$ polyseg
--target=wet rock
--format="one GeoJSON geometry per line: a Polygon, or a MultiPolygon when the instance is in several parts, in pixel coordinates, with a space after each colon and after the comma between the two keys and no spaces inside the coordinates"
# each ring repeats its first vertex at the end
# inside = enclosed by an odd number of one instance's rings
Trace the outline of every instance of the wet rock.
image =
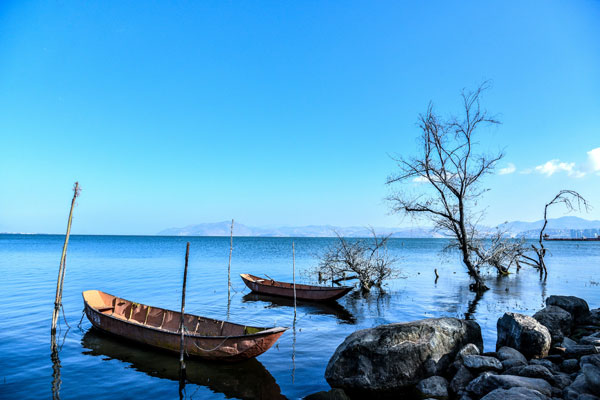
{"type": "Polygon", "coordinates": [[[461,366],[457,372],[454,376],[449,385],[449,388],[451,392],[456,394],[464,390],[469,383],[474,377],[472,373],[465,366],[461,366]]]}
{"type": "Polygon", "coordinates": [[[498,337],[496,347],[499,349],[504,346],[511,347],[521,352],[527,358],[538,358],[547,356],[550,348],[551,340],[551,336],[547,328],[531,317],[516,313],[505,313],[503,317],[498,320],[497,327],[497,331],[498,337]]]}
{"type": "Polygon", "coordinates": [[[527,360],[526,358],[522,353],[515,349],[507,346],[503,346],[497,351],[498,357],[498,359],[502,361],[510,359],[517,359],[522,361],[527,364],[527,360]]]}
{"type": "Polygon", "coordinates": [[[543,325],[547,327],[551,335],[552,340],[552,344],[558,343],[562,342],[563,338],[571,334],[571,328],[573,324],[573,317],[568,311],[556,306],[549,305],[544,308],[533,315],[534,320],[535,319],[543,325]]]}
{"type": "Polygon", "coordinates": [[[475,355],[468,355],[463,357],[463,361],[465,366],[471,370],[476,372],[491,371],[502,371],[503,368],[502,365],[498,359],[492,357],[475,355]]]}
{"type": "Polygon", "coordinates": [[[451,318],[437,318],[405,323],[396,323],[358,331],[348,336],[336,350],[328,364],[325,373],[325,378],[332,387],[343,389],[352,396],[354,392],[363,394],[392,392],[415,384],[427,377],[444,373],[460,349],[470,342],[483,349],[483,344],[480,327],[476,322],[451,318]]]}
{"type": "Polygon", "coordinates": [[[589,325],[600,326],[600,308],[596,309],[594,309],[590,311],[588,315],[584,318],[582,322],[589,325]]]}
{"type": "Polygon", "coordinates": [[[510,368],[517,367],[522,367],[527,365],[527,362],[519,359],[508,359],[503,361],[502,360],[502,365],[505,370],[512,369],[510,368]]]}
{"type": "Polygon", "coordinates": [[[563,372],[570,373],[576,372],[579,368],[579,361],[576,359],[568,359],[563,361],[560,367],[560,368],[563,372]]]}
{"type": "Polygon", "coordinates": [[[458,353],[456,357],[456,360],[462,360],[464,356],[471,355],[480,355],[480,348],[475,345],[476,344],[469,343],[461,349],[458,353]]]}
{"type": "Polygon", "coordinates": [[[305,397],[304,396],[304,400],[350,400],[350,399],[343,390],[339,389],[332,389],[329,391],[323,391],[312,394],[305,397]]]}
{"type": "Polygon", "coordinates": [[[494,390],[483,397],[482,400],[545,400],[549,399],[548,397],[535,390],[530,389],[521,387],[514,387],[509,389],[498,389],[494,390]]]}
{"type": "Polygon", "coordinates": [[[523,387],[528,389],[535,390],[546,396],[550,396],[552,393],[551,385],[543,379],[523,377],[514,375],[496,375],[489,372],[486,372],[481,375],[469,383],[466,390],[477,396],[483,396],[491,391],[499,388],[504,389],[509,389],[515,387],[523,387]]]}
{"type": "Polygon", "coordinates": [[[417,384],[416,389],[419,394],[424,398],[447,399],[448,397],[448,383],[444,377],[438,376],[432,376],[432,377],[422,380],[417,384]]]}
{"type": "Polygon", "coordinates": [[[580,298],[573,296],[560,296],[554,295],[546,298],[546,306],[556,306],[561,308],[569,312],[573,317],[575,321],[583,320],[590,315],[588,303],[586,301],[580,298]]]}

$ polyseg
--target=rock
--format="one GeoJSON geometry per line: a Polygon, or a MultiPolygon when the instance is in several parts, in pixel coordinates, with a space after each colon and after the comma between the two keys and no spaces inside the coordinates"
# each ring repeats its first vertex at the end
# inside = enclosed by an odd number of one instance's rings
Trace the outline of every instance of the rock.
{"type": "Polygon", "coordinates": [[[549,361],[553,363],[558,365],[558,364],[562,363],[563,359],[562,355],[554,354],[555,355],[550,355],[544,358],[544,359],[549,361]]]}
{"type": "Polygon", "coordinates": [[[449,388],[452,393],[456,394],[464,390],[469,383],[474,377],[472,373],[465,366],[461,366],[457,372],[454,376],[449,385],[449,388]]]}
{"type": "Polygon", "coordinates": [[[502,361],[510,359],[517,359],[522,361],[527,364],[527,360],[526,358],[522,353],[518,351],[513,348],[507,346],[503,346],[497,351],[498,357],[498,359],[502,361]]]}
{"type": "Polygon", "coordinates": [[[576,359],[568,359],[563,361],[560,367],[563,372],[570,373],[576,372],[579,368],[579,361],[576,359]]]}
{"type": "Polygon", "coordinates": [[[587,383],[586,379],[583,373],[579,373],[576,378],[571,385],[564,389],[565,394],[568,394],[567,398],[573,398],[573,391],[576,395],[575,398],[582,394],[591,394],[589,389],[587,383]]]}
{"type": "Polygon", "coordinates": [[[551,336],[547,328],[531,317],[516,313],[505,313],[503,317],[498,320],[497,327],[497,331],[498,337],[496,347],[498,349],[504,346],[509,346],[519,351],[527,358],[538,358],[547,356],[550,348],[551,340],[551,336]]]}
{"type": "Polygon", "coordinates": [[[478,396],[482,396],[498,388],[505,389],[509,389],[513,387],[523,387],[528,389],[535,390],[546,396],[550,396],[552,393],[551,385],[543,379],[523,377],[512,375],[496,375],[489,372],[486,372],[481,375],[469,383],[466,390],[478,396]]]}
{"type": "Polygon", "coordinates": [[[583,356],[588,355],[599,354],[598,349],[593,345],[575,345],[566,348],[566,356],[570,358],[580,358],[583,356]]]}
{"type": "Polygon", "coordinates": [[[471,343],[469,343],[461,349],[458,353],[456,357],[456,360],[462,360],[464,356],[469,355],[480,355],[480,349],[475,345],[471,343]]]}
{"type": "Polygon", "coordinates": [[[503,361],[502,360],[502,365],[505,370],[512,369],[510,368],[517,367],[522,367],[527,365],[527,362],[519,359],[508,359],[503,361]]]}
{"type": "Polygon", "coordinates": [[[497,389],[492,391],[483,397],[481,400],[545,400],[549,399],[548,397],[535,390],[530,389],[521,387],[514,387],[509,389],[497,389]]]}
{"type": "Polygon", "coordinates": [[[581,358],[580,363],[581,366],[588,363],[596,366],[600,368],[600,355],[586,355],[581,358]]]}
{"type": "Polygon", "coordinates": [[[580,394],[577,399],[578,400],[600,400],[600,398],[596,396],[589,394],[580,394]]]}
{"type": "Polygon", "coordinates": [[[564,337],[562,343],[562,348],[563,346],[566,350],[567,347],[571,347],[577,345],[577,342],[573,340],[568,337],[564,337]]]}
{"type": "Polygon", "coordinates": [[[475,355],[467,355],[463,357],[464,365],[471,370],[476,372],[491,371],[493,370],[498,371],[502,371],[503,368],[502,365],[498,359],[492,357],[475,355]]]}
{"type": "Polygon", "coordinates": [[[572,381],[569,376],[565,373],[558,373],[553,375],[552,380],[548,382],[551,384],[551,385],[560,389],[563,389],[568,386],[572,383],[572,381]]]}
{"type": "Polygon", "coordinates": [[[542,365],[527,365],[529,366],[523,367],[519,370],[518,375],[524,377],[537,378],[543,379],[549,382],[551,382],[553,378],[553,374],[551,373],[549,369],[542,365]]]}
{"type": "Polygon", "coordinates": [[[532,365],[540,365],[545,367],[551,371],[555,372],[559,372],[559,367],[550,361],[546,359],[532,359],[534,360],[530,360],[529,364],[532,365]]]}
{"type": "Polygon", "coordinates": [[[586,382],[590,392],[595,395],[600,395],[600,368],[592,364],[587,363],[582,365],[581,372],[585,377],[586,382]]]}
{"type": "Polygon", "coordinates": [[[438,376],[434,376],[422,380],[417,384],[416,389],[419,394],[424,398],[447,399],[448,397],[448,383],[444,377],[438,376]]]}
{"type": "Polygon", "coordinates": [[[559,307],[550,305],[539,311],[532,316],[543,325],[546,326],[551,334],[552,344],[558,343],[562,342],[563,338],[571,334],[571,330],[573,323],[573,317],[569,312],[559,307]]]}
{"type": "Polygon", "coordinates": [[[349,398],[342,389],[332,389],[329,391],[323,391],[312,394],[305,397],[304,396],[304,400],[350,400],[350,396],[349,398]]]}
{"type": "Polygon", "coordinates": [[[573,317],[575,321],[582,321],[586,319],[590,314],[588,305],[586,301],[580,298],[573,296],[560,296],[554,295],[546,298],[546,306],[556,306],[561,308],[565,310],[570,313],[573,317]]]}
{"type": "Polygon", "coordinates": [[[596,309],[594,309],[590,311],[588,315],[584,318],[583,319],[583,323],[590,325],[600,326],[600,308],[596,309]]]}
{"type": "Polygon", "coordinates": [[[408,386],[414,385],[424,378],[444,373],[460,349],[470,342],[483,349],[483,344],[480,327],[476,322],[451,318],[437,318],[405,323],[395,323],[357,331],[348,336],[336,350],[328,364],[325,373],[326,380],[333,387],[342,389],[351,396],[355,393],[385,393],[399,390],[408,386]]]}
{"type": "Polygon", "coordinates": [[[583,337],[579,340],[579,344],[589,345],[600,346],[600,337],[592,336],[590,336],[592,335],[583,337]]]}

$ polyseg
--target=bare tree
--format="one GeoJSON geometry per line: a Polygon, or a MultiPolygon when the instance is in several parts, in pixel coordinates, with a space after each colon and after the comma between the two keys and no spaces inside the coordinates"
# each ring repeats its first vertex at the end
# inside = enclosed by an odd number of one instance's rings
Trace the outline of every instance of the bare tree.
{"type": "Polygon", "coordinates": [[[537,259],[535,259],[526,255],[523,255],[524,261],[521,261],[525,264],[533,266],[538,269],[540,273],[540,277],[547,276],[547,269],[544,258],[545,258],[547,251],[543,244],[544,236],[544,232],[548,224],[548,208],[553,205],[558,204],[562,204],[566,207],[568,211],[579,211],[583,209],[589,212],[590,206],[586,199],[581,196],[578,192],[571,190],[561,190],[550,202],[545,205],[544,212],[544,222],[539,234],[539,247],[532,245],[533,252],[534,252],[537,259]]]}
{"type": "Polygon", "coordinates": [[[471,238],[470,243],[472,251],[476,257],[475,263],[479,266],[487,265],[496,269],[500,276],[508,275],[512,265],[519,269],[524,255],[528,250],[527,246],[524,239],[516,239],[510,238],[505,230],[497,229],[493,235],[485,237],[483,235],[471,238]]]}
{"type": "Polygon", "coordinates": [[[322,256],[316,271],[320,278],[325,280],[331,278],[332,282],[338,284],[343,281],[350,280],[358,280],[362,292],[368,292],[374,287],[381,289],[384,281],[395,276],[396,272],[392,265],[397,261],[387,253],[387,243],[390,235],[381,237],[371,228],[372,240],[360,239],[348,240],[335,231],[338,241],[328,248],[322,256]]]}
{"type": "Polygon", "coordinates": [[[462,91],[461,95],[464,115],[460,118],[452,117],[445,119],[435,113],[430,102],[425,114],[419,116],[419,127],[422,132],[421,138],[422,152],[418,157],[408,158],[395,158],[399,168],[399,172],[389,177],[386,184],[413,182],[422,182],[426,184],[420,194],[412,195],[407,192],[400,192],[390,197],[393,211],[415,216],[424,215],[432,221],[437,229],[452,238],[455,246],[461,252],[462,260],[474,282],[471,286],[472,291],[480,291],[487,290],[475,258],[473,238],[477,237],[476,220],[472,206],[486,190],[481,188],[479,184],[481,178],[492,171],[497,163],[503,156],[502,152],[490,155],[479,154],[475,152],[477,143],[474,137],[482,127],[500,123],[480,107],[480,95],[489,86],[485,83],[474,91],[462,91]]]}

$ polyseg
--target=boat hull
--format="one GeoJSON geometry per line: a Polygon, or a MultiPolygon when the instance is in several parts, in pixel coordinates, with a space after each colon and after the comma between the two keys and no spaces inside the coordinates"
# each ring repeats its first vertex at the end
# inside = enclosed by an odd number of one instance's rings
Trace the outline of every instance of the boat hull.
{"type": "MultiPolygon", "coordinates": [[[[271,328],[258,333],[246,335],[214,336],[202,336],[185,333],[184,347],[187,355],[209,360],[232,361],[239,361],[255,357],[265,352],[274,344],[287,328],[271,328]]],[[[84,296],[85,314],[94,327],[111,334],[161,349],[179,353],[180,349],[181,334],[178,332],[168,331],[150,326],[134,321],[128,321],[100,311],[88,304],[84,296]]],[[[187,313],[186,318],[191,317],[187,313]]]]}
{"type": "MultiPolygon", "coordinates": [[[[249,289],[256,293],[271,295],[289,298],[294,298],[294,291],[293,284],[264,279],[248,274],[241,274],[241,278],[249,289]]],[[[324,302],[337,300],[352,290],[352,287],[331,287],[315,286],[296,284],[296,299],[308,301],[324,302]]]]}

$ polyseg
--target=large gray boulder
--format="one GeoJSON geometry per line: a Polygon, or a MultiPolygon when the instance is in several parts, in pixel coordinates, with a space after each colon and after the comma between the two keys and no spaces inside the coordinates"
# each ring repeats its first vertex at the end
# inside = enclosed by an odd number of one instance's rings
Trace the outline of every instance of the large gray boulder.
{"type": "Polygon", "coordinates": [[[546,298],[546,306],[556,306],[561,308],[569,312],[573,317],[575,321],[584,320],[589,314],[589,306],[585,300],[574,296],[564,296],[554,295],[546,298]]]}
{"type": "Polygon", "coordinates": [[[552,344],[561,343],[565,336],[569,336],[571,334],[571,330],[573,323],[573,317],[569,312],[560,307],[550,305],[534,314],[533,317],[535,319],[547,328],[551,334],[552,340],[552,344]]]}
{"type": "Polygon", "coordinates": [[[520,352],[527,358],[539,358],[547,356],[551,343],[551,336],[547,328],[531,317],[522,314],[514,313],[505,313],[503,317],[498,320],[497,325],[497,341],[496,348],[497,350],[504,346],[512,347],[520,352]]]}
{"type": "Polygon", "coordinates": [[[489,372],[485,372],[474,380],[467,386],[466,390],[476,396],[480,397],[485,395],[495,389],[509,389],[515,387],[521,387],[537,391],[546,396],[551,396],[552,392],[552,388],[550,384],[543,379],[523,377],[512,375],[496,375],[489,372]]]}
{"type": "Polygon", "coordinates": [[[459,350],[468,343],[473,343],[483,350],[483,344],[480,327],[476,322],[452,318],[436,318],[404,323],[395,323],[358,331],[348,336],[342,344],[338,347],[328,363],[325,373],[325,378],[332,387],[344,389],[348,393],[383,393],[397,391],[416,384],[422,379],[435,375],[443,375],[459,350]]]}

